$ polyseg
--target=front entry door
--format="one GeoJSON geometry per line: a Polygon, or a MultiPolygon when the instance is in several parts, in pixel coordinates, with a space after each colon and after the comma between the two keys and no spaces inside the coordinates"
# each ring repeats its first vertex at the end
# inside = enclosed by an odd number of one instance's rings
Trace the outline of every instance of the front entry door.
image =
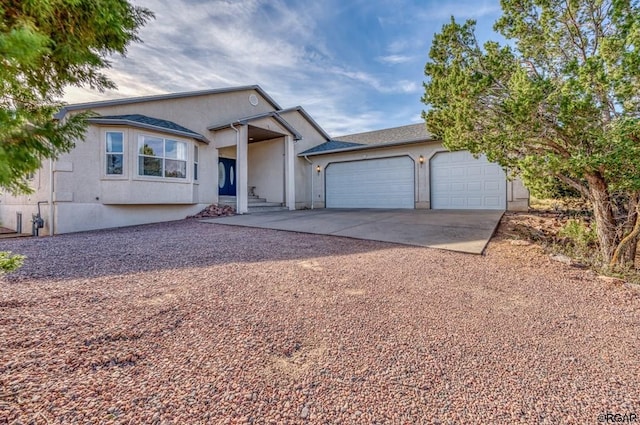
{"type": "Polygon", "coordinates": [[[219,158],[219,162],[218,166],[219,170],[219,195],[236,196],[236,181],[235,177],[236,169],[236,159],[219,158]]]}

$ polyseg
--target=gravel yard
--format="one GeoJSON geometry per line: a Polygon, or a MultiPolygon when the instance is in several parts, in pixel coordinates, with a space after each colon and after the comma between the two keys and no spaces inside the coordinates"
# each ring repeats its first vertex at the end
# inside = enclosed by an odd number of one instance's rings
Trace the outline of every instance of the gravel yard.
{"type": "Polygon", "coordinates": [[[0,423],[149,423],[164,424],[241,423],[598,423],[607,414],[640,415],[640,291],[636,287],[600,280],[592,272],[553,262],[534,245],[515,245],[499,236],[490,243],[486,257],[368,241],[200,223],[192,220],[35,239],[0,240],[0,248],[29,256],[21,271],[0,279],[0,423]]]}

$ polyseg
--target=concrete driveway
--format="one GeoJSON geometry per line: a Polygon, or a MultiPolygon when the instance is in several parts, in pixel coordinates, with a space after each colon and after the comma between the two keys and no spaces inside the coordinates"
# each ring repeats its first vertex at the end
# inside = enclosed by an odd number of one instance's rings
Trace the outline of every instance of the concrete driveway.
{"type": "Polygon", "coordinates": [[[397,209],[316,209],[257,213],[207,219],[201,221],[211,223],[262,228],[307,233],[347,237],[442,249],[477,254],[482,253],[502,217],[503,211],[487,210],[419,210],[397,209]]]}

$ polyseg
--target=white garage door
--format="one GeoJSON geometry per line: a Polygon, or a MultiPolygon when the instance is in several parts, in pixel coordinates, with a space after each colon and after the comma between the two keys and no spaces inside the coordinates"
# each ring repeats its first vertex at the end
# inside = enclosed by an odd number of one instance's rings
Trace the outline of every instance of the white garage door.
{"type": "Polygon", "coordinates": [[[476,159],[467,151],[457,151],[455,152],[442,152],[435,155],[430,162],[431,174],[431,208],[436,209],[506,209],[506,174],[499,165],[490,162],[483,156],[476,159]]]}
{"type": "Polygon", "coordinates": [[[326,168],[326,208],[414,208],[414,162],[409,156],[346,162],[329,164],[326,168]]]}

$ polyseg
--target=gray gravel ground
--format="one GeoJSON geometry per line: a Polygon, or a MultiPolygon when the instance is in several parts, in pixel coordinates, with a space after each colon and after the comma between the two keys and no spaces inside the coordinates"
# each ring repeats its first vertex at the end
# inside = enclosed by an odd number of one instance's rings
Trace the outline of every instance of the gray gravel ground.
{"type": "Polygon", "coordinates": [[[640,290],[603,281],[590,272],[551,261],[534,246],[519,246],[497,238],[483,257],[384,243],[183,221],[38,239],[0,240],[0,248],[28,255],[24,269],[0,279],[0,423],[145,423],[168,424],[226,423],[597,423],[603,414],[640,415],[640,290]]]}

